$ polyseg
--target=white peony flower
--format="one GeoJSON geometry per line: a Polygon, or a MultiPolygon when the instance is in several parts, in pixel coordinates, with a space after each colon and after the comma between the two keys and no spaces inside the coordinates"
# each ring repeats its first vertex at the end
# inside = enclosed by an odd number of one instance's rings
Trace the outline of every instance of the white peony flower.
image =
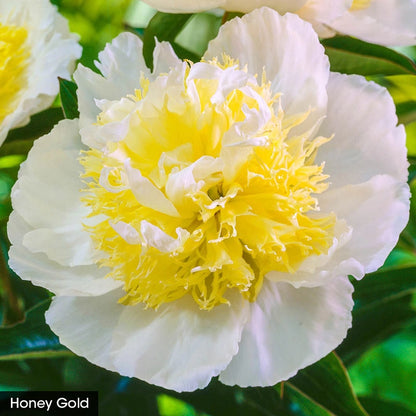
{"type": "Polygon", "coordinates": [[[4,141],[10,129],[24,125],[28,123],[31,115],[50,106],[58,92],[59,88],[58,77],[68,78],[73,70],[76,60],[81,56],[81,48],[77,42],[78,36],[70,33],[67,22],[47,0],[22,0],[16,1],[0,0],[0,144],[4,141]]]}
{"type": "Polygon", "coordinates": [[[80,65],[74,75],[78,88],[80,119],[60,122],[53,131],[36,142],[21,170],[12,194],[13,210],[8,227],[11,242],[10,265],[21,277],[56,293],[45,319],[64,345],[97,365],[181,392],[205,387],[218,374],[222,383],[244,386],[269,386],[294,375],[297,371],[326,355],[342,341],[351,324],[352,288],[347,275],[359,278],[381,266],[407,222],[409,205],[404,128],[397,125],[394,103],[386,90],[358,76],[330,74],[328,61],[311,26],[292,13],[282,17],[272,9],[262,8],[224,25],[199,64],[180,61],[167,43],[156,44],[153,74],[144,65],[141,39],[126,33],[119,36],[99,54],[98,74],[80,65]]]}
{"type": "Polygon", "coordinates": [[[336,32],[356,37],[368,42],[389,46],[416,45],[416,0],[410,0],[197,0],[142,0],[157,10],[172,13],[184,13],[197,12],[214,8],[220,8],[230,11],[246,13],[259,7],[264,6],[270,7],[282,14],[289,12],[296,13],[313,24],[315,29],[321,37],[332,37],[336,32]]]}

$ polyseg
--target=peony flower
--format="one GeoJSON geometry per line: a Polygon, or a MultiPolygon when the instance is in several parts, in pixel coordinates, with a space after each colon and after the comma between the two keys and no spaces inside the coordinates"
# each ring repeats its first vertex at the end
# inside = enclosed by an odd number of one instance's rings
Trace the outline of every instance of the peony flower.
{"type": "Polygon", "coordinates": [[[21,0],[17,1],[0,1],[0,39],[1,43],[0,54],[0,144],[4,141],[10,129],[28,124],[31,115],[50,106],[58,92],[59,88],[58,77],[68,78],[74,67],[75,61],[81,54],[81,47],[77,44],[78,37],[69,31],[67,22],[47,0],[21,0]]]}
{"type": "Polygon", "coordinates": [[[263,387],[289,378],[302,368],[324,357],[342,341],[351,324],[352,288],[347,275],[359,278],[381,266],[407,222],[409,204],[404,128],[397,125],[394,104],[385,89],[358,76],[330,74],[328,61],[312,27],[292,13],[282,17],[272,9],[262,8],[224,25],[199,63],[179,61],[168,43],[156,44],[153,74],[145,67],[140,39],[131,34],[121,34],[98,55],[100,75],[80,65],[74,75],[78,88],[80,119],[61,121],[52,132],[35,142],[12,193],[13,211],[7,228],[11,242],[10,265],[21,277],[56,293],[45,319],[63,344],[99,366],[170,389],[189,391],[206,386],[217,374],[224,384],[263,387]]]}
{"type": "Polygon", "coordinates": [[[143,1],[158,10],[171,13],[186,13],[203,11],[213,8],[220,8],[230,11],[246,13],[258,7],[265,6],[270,7],[282,14],[289,12],[296,13],[313,24],[315,29],[321,37],[330,37],[337,33],[353,36],[368,42],[389,46],[416,45],[416,0],[198,0],[145,0],[143,1]]]}

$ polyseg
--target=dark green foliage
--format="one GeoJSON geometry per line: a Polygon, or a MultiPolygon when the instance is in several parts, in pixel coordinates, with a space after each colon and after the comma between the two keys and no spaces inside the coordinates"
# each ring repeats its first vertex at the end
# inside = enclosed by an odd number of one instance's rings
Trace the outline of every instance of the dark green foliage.
{"type": "Polygon", "coordinates": [[[73,82],[65,79],[59,78],[60,88],[60,95],[63,113],[67,119],[73,119],[79,117],[78,105],[77,94],[76,96],[77,85],[73,82]]]}

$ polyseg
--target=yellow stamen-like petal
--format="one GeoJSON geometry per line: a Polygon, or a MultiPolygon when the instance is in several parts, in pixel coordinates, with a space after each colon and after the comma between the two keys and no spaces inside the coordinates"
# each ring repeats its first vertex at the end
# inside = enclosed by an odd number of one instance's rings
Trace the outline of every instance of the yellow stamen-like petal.
{"type": "Polygon", "coordinates": [[[350,8],[351,11],[362,10],[368,8],[370,5],[372,0],[353,0],[353,2],[350,8]]]}
{"type": "Polygon", "coordinates": [[[82,158],[88,190],[82,201],[91,208],[91,216],[104,215],[106,219],[87,229],[102,255],[98,263],[110,268],[109,277],[123,281],[126,295],[120,301],[125,304],[144,303],[153,308],[190,294],[201,309],[208,310],[222,303],[228,303],[227,290],[238,290],[247,300],[254,301],[261,289],[264,276],[272,270],[294,273],[307,257],[328,252],[333,240],[333,231],[336,219],[333,214],[320,214],[316,196],[328,188],[322,165],[313,164],[316,153],[329,139],[313,136],[311,131],[303,131],[302,125],[310,113],[286,116],[279,104],[279,96],[273,96],[264,73],[261,84],[229,57],[222,66],[216,60],[176,69],[184,82],[168,86],[162,91],[156,89],[158,82],[168,82],[169,74],[162,75],[152,83],[142,79],[142,89],[116,103],[117,111],[106,110],[98,117],[98,124],[114,123],[130,111],[129,130],[124,139],[108,143],[105,150],[87,150],[82,158]]]}

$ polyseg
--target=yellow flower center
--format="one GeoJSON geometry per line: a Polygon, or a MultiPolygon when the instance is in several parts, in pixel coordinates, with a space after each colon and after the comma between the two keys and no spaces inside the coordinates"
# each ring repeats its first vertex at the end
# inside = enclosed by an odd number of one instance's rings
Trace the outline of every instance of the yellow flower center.
{"type": "Polygon", "coordinates": [[[26,83],[26,72],[28,53],[25,48],[25,43],[27,36],[27,32],[25,28],[21,27],[2,25],[0,22],[0,122],[17,108],[19,100],[19,92],[23,90],[26,83]]]}
{"type": "Polygon", "coordinates": [[[316,151],[330,139],[312,136],[301,128],[309,113],[287,117],[280,105],[280,98],[272,95],[264,74],[261,84],[229,58],[224,57],[225,65],[215,61],[183,65],[182,69],[172,70],[153,81],[142,78],[141,89],[117,102],[102,102],[96,128],[125,130],[123,134],[83,153],[81,162],[85,170],[83,177],[88,186],[82,201],[91,208],[91,217],[99,216],[94,226],[87,226],[99,254],[97,263],[110,269],[108,276],[123,282],[126,295],[120,300],[124,304],[144,303],[153,308],[190,294],[200,308],[207,310],[227,301],[227,292],[237,289],[247,300],[254,301],[260,291],[265,274],[274,270],[293,273],[308,256],[326,253],[333,242],[335,215],[321,215],[315,195],[328,189],[322,166],[314,165],[316,151]]]}
{"type": "Polygon", "coordinates": [[[369,7],[372,1],[373,0],[353,0],[353,2],[350,8],[350,11],[355,11],[365,9],[369,7]]]}

